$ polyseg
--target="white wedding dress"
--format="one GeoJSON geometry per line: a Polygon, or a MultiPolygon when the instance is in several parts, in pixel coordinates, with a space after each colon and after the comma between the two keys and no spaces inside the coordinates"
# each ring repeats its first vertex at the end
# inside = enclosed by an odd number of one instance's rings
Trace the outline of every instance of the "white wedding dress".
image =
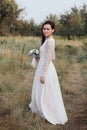
{"type": "Polygon", "coordinates": [[[52,37],[50,38],[45,40],[44,44],[40,47],[40,58],[36,71],[33,84],[32,92],[31,103],[30,102],[29,106],[32,112],[37,113],[39,113],[41,117],[42,117],[52,124],[57,125],[55,124],[60,124],[64,125],[67,121],[68,120],[64,105],[61,93],[60,86],[58,78],[54,65],[52,61],[55,57],[55,42],[53,38],[52,37]],[[43,76],[45,77],[45,82],[44,84],[40,83],[40,77],[43,76]]]}

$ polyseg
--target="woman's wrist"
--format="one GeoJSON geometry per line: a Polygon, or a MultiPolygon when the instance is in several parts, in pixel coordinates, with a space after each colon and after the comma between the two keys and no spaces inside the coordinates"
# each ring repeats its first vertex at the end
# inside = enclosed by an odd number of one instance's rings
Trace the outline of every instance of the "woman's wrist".
{"type": "Polygon", "coordinates": [[[35,57],[36,61],[39,61],[40,57],[35,57]]]}
{"type": "Polygon", "coordinates": [[[43,83],[45,83],[45,77],[41,76],[40,78],[40,82],[43,83]]]}

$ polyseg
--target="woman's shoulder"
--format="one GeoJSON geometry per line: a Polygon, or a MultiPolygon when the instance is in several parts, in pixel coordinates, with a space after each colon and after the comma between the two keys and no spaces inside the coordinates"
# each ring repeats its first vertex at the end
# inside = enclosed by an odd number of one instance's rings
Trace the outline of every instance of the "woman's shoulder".
{"type": "Polygon", "coordinates": [[[54,47],[55,49],[55,41],[53,37],[49,38],[47,40],[46,46],[50,47],[54,47]]]}
{"type": "Polygon", "coordinates": [[[47,43],[51,43],[49,42],[54,43],[55,42],[54,38],[52,37],[47,39],[47,43]]]}

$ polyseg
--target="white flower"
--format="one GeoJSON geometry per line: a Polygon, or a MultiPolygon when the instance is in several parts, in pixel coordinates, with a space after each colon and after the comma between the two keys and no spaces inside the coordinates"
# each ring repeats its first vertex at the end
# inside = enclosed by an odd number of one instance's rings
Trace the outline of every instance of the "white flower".
{"type": "Polygon", "coordinates": [[[37,58],[39,58],[40,57],[39,52],[39,50],[35,49],[33,49],[29,51],[28,54],[30,56],[32,56],[32,60],[31,65],[34,67],[32,68],[36,67],[36,62],[37,64],[36,59],[37,58]]]}
{"type": "Polygon", "coordinates": [[[33,49],[29,51],[28,54],[29,56],[38,57],[39,57],[39,50],[35,49],[33,49]]]}

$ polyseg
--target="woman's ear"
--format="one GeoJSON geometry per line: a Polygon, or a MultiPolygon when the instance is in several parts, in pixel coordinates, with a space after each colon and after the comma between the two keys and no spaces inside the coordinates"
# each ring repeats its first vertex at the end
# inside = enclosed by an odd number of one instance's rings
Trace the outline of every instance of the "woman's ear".
{"type": "Polygon", "coordinates": [[[52,29],[52,33],[54,33],[54,29],[52,29]]]}

